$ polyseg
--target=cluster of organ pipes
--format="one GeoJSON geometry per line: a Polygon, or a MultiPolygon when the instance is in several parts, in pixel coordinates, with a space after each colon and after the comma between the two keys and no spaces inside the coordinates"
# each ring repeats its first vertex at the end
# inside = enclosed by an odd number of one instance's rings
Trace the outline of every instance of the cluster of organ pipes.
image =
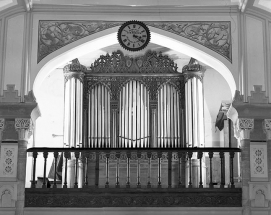
{"type": "Polygon", "coordinates": [[[117,109],[112,109],[109,90],[102,84],[95,85],[90,91],[88,98],[88,113],[88,147],[93,148],[105,148],[109,147],[128,148],[139,148],[157,147],[161,148],[174,147],[182,147],[182,137],[181,126],[183,118],[180,106],[180,96],[175,87],[169,84],[164,84],[158,91],[157,106],[156,104],[154,119],[150,120],[150,113],[151,115],[149,92],[147,88],[139,81],[135,80],[131,80],[123,86],[119,94],[119,99],[117,109]],[[155,127],[156,132],[154,132],[154,144],[151,145],[150,131],[151,127],[155,127]]]}
{"type": "Polygon", "coordinates": [[[181,127],[180,129],[181,123],[181,118],[179,94],[177,90],[172,86],[168,84],[164,84],[159,91],[158,98],[158,115],[157,113],[158,121],[157,125],[158,129],[158,136],[157,140],[159,149],[160,148],[177,147],[181,147],[181,127]]]}
{"type": "Polygon", "coordinates": [[[89,94],[89,100],[88,98],[89,103],[88,108],[89,108],[88,129],[89,138],[88,139],[88,146],[92,148],[103,148],[110,147],[111,140],[110,139],[110,94],[108,90],[104,85],[100,84],[92,88],[91,92],[89,94]]]}
{"type": "Polygon", "coordinates": [[[120,93],[120,100],[119,129],[119,135],[118,137],[119,147],[127,148],[131,148],[140,147],[146,148],[150,146],[149,125],[150,125],[149,120],[149,96],[148,92],[146,88],[143,84],[138,81],[129,81],[122,89],[120,93]]]}

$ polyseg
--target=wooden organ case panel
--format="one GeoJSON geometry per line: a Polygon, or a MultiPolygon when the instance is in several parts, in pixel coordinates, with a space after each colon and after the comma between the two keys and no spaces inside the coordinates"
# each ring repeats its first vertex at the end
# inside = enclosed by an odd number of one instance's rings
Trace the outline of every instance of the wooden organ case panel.
{"type": "Polygon", "coordinates": [[[152,147],[171,148],[175,148],[184,147],[184,137],[185,133],[184,122],[184,79],[182,74],[177,71],[177,66],[168,56],[164,56],[160,53],[149,51],[143,56],[133,58],[126,56],[120,51],[116,51],[110,55],[100,56],[91,66],[85,75],[84,86],[84,107],[83,128],[84,147],[91,148],[148,148],[152,147]]]}

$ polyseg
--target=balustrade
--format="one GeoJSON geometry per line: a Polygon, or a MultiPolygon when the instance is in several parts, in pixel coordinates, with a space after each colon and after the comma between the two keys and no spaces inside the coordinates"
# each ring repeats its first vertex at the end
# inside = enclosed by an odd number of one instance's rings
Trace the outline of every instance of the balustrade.
{"type": "MultiPolygon", "coordinates": [[[[75,167],[74,174],[68,177],[74,177],[74,184],[73,188],[80,188],[78,184],[83,184],[84,188],[126,188],[185,188],[185,177],[187,181],[186,187],[191,188],[197,187],[200,188],[214,188],[219,186],[214,186],[213,177],[213,161],[214,157],[220,159],[220,188],[225,188],[225,181],[227,176],[231,184],[226,185],[229,188],[235,188],[234,179],[234,158],[235,154],[240,152],[240,148],[184,148],[176,149],[146,148],[128,149],[116,148],[112,149],[108,148],[104,149],[62,148],[30,148],[27,152],[33,152],[33,163],[31,188],[36,188],[37,172],[37,157],[43,156],[43,182],[41,187],[44,189],[50,187],[46,183],[47,178],[46,173],[48,155],[53,154],[54,161],[52,165],[56,171],[57,168],[57,161],[61,152],[63,155],[63,167],[62,188],[68,188],[67,183],[67,175],[72,173],[67,171],[68,162],[71,158],[75,160],[75,167]],[[79,159],[84,163],[84,177],[80,179],[85,182],[79,183],[78,170],[78,162],[79,159]],[[193,164],[192,159],[195,155],[199,162],[198,171],[193,171],[193,164]],[[225,166],[225,156],[229,156],[230,162],[228,167],[225,166]],[[203,168],[209,168],[208,175],[204,176],[203,168]],[[207,177],[209,180],[209,185],[206,185],[202,179],[207,177]],[[193,178],[198,177],[198,184],[193,184],[193,178]],[[205,167],[205,161],[209,158],[209,167],[205,167]],[[225,175],[225,168],[229,169],[229,175],[225,175]],[[188,176],[184,176],[185,173],[184,168],[186,167],[188,176]],[[93,179],[91,184],[89,179],[93,179]],[[112,179],[115,175],[115,181],[112,179]],[[92,165],[93,169],[90,168],[92,165]]],[[[56,172],[54,170],[53,184],[52,188],[57,188],[56,177],[56,172]]]]}

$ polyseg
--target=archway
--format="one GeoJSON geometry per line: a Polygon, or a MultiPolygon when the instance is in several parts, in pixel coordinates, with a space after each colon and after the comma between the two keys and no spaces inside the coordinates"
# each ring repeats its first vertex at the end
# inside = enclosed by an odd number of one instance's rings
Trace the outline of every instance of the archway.
{"type": "MultiPolygon", "coordinates": [[[[65,63],[73,59],[81,56],[85,54],[90,52],[94,52],[102,48],[118,43],[117,38],[117,34],[118,27],[112,28],[87,37],[68,45],[49,55],[44,59],[41,62],[37,67],[38,73],[33,82],[33,92],[38,99],[38,89],[44,78],[48,76],[52,70],[65,63]]],[[[233,76],[229,69],[229,68],[225,65],[229,63],[218,54],[192,41],[162,30],[150,27],[151,33],[151,43],[152,43],[166,47],[176,51],[184,53],[202,62],[211,67],[216,69],[224,78],[228,84],[230,88],[232,96],[233,98],[236,88],[236,84],[233,76]]]]}

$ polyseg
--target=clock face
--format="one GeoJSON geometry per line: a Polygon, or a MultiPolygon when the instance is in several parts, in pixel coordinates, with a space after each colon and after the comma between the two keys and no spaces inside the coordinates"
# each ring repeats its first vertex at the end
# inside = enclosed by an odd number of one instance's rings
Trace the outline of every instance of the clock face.
{"type": "Polygon", "coordinates": [[[120,44],[123,48],[128,50],[131,51],[137,51],[141,50],[147,46],[150,40],[150,32],[148,28],[144,23],[137,21],[130,21],[125,23],[120,27],[120,28],[118,32],[118,40],[120,44]]]}

